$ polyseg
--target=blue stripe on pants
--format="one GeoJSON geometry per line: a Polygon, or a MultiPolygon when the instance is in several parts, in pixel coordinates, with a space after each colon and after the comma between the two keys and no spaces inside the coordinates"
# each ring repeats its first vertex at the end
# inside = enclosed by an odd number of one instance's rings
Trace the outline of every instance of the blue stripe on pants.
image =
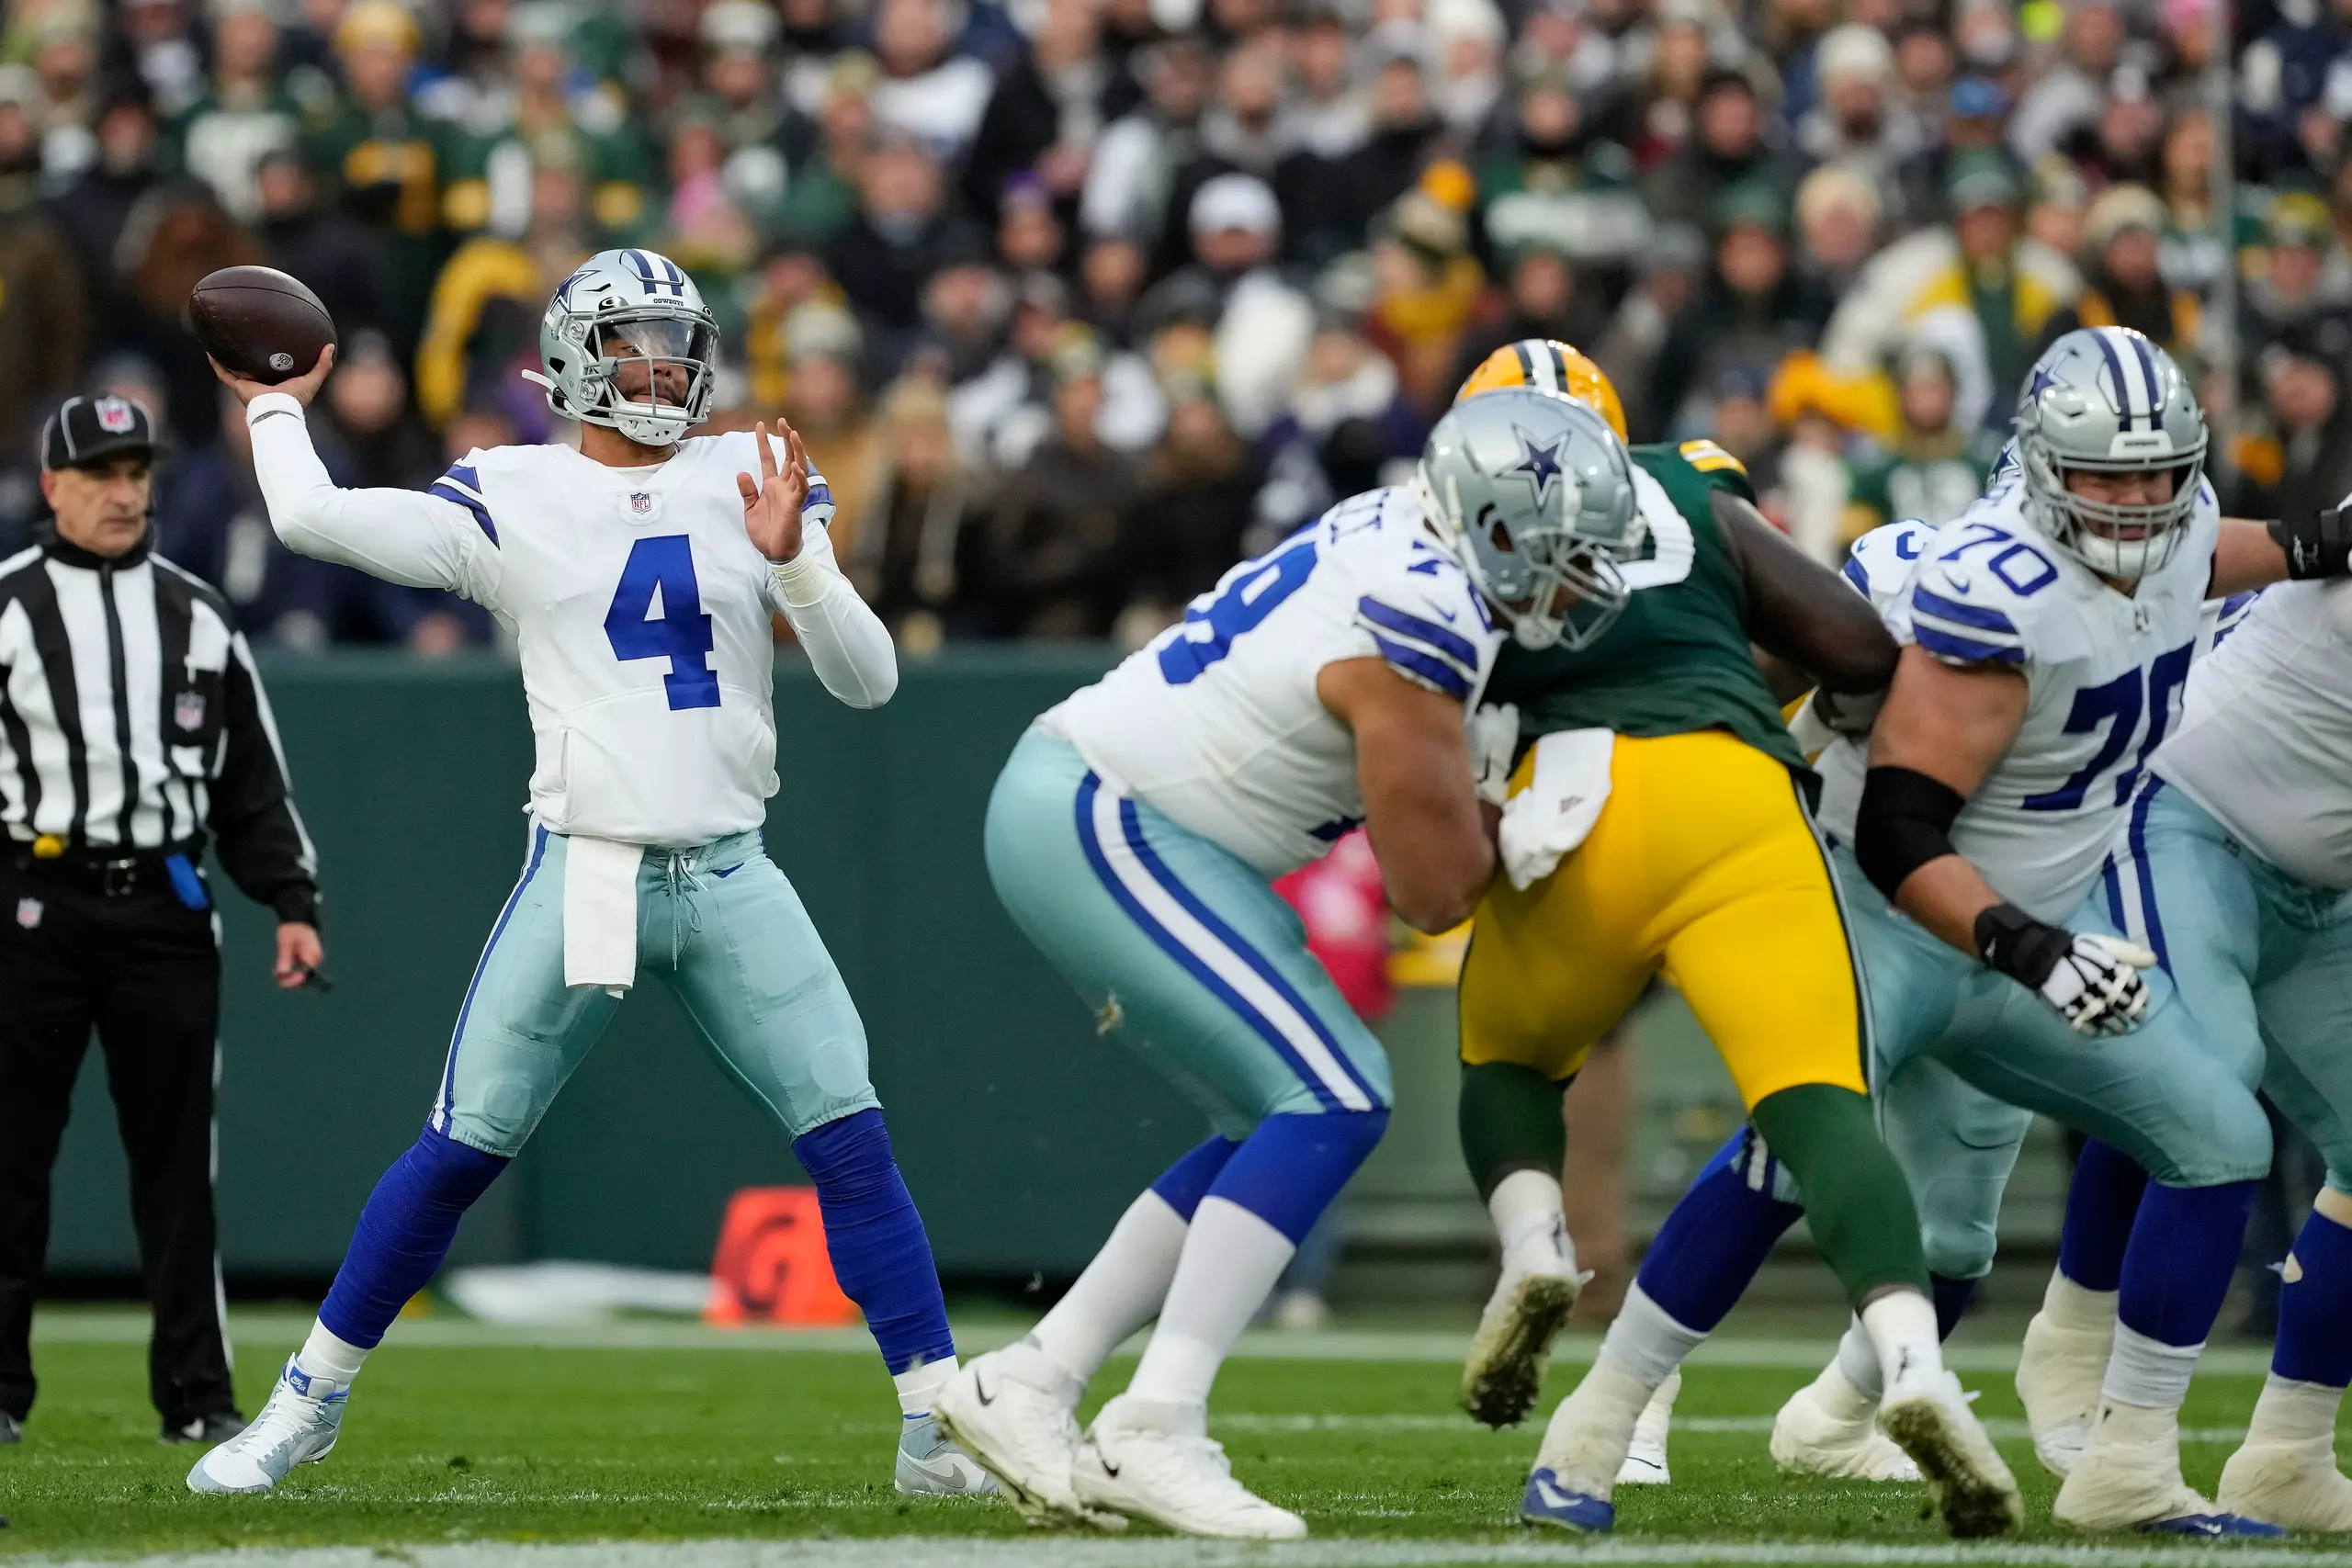
{"type": "Polygon", "coordinates": [[[436,1132],[448,1133],[453,1097],[457,1055],[481,980],[498,942],[506,928],[520,899],[543,862],[549,833],[544,826],[534,825],[531,851],[523,874],[506,901],[473,971],[450,1042],[439,1101],[428,1124],[436,1132]]]}

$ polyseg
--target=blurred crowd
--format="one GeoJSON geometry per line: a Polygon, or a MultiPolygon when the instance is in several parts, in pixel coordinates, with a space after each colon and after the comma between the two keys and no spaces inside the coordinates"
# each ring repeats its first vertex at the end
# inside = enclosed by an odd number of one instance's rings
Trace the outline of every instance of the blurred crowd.
{"type": "Polygon", "coordinates": [[[1548,335],[1583,347],[1618,383],[1635,441],[1710,437],[1746,460],[1773,519],[1817,554],[1888,517],[1947,518],[1973,496],[1997,449],[2021,372],[2044,343],[2075,324],[2117,322],[2146,331],[2202,378],[2229,503],[2256,513],[2332,502],[2352,486],[2351,0],[2239,0],[2233,39],[2215,0],[12,0],[0,53],[0,546],[20,541],[36,508],[32,432],[66,391],[107,387],[148,401],[175,434],[157,516],[162,548],[228,592],[260,640],[401,642],[432,652],[492,635],[470,608],[291,558],[267,530],[243,438],[182,321],[190,286],[218,265],[263,261],[303,277],[334,311],[345,351],[314,423],[342,483],[418,486],[470,446],[560,437],[524,367],[549,291],[584,254],[621,243],[657,247],[692,271],[722,323],[724,426],[783,412],[836,491],[839,554],[911,651],[954,637],[1147,637],[1231,563],[1352,491],[1396,478],[1467,368],[1513,337],[1548,335]],[[2219,146],[2236,172],[2234,211],[2213,210],[2219,146]]]}

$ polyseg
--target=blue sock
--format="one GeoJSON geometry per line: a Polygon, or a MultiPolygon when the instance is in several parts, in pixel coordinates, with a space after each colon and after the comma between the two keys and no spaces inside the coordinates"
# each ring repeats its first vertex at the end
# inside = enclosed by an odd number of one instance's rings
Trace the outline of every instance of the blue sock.
{"type": "Polygon", "coordinates": [[[1778,1164],[1750,1129],[1743,1128],[1709,1161],[1684,1197],[1670,1213],[1645,1256],[1637,1276],[1642,1291],[1678,1323],[1696,1332],[1712,1332],[1737,1302],[1781,1235],[1803,1213],[1803,1205],[1781,1201],[1772,1196],[1778,1164]]]}
{"type": "Polygon", "coordinates": [[[447,1254],[463,1214],[509,1164],[510,1159],[476,1150],[428,1127],[379,1181],[364,1207],[351,1244],[319,1314],[321,1323],[339,1338],[366,1349],[377,1347],[400,1310],[432,1280],[447,1254]]]}
{"type": "Polygon", "coordinates": [[[2119,1289],[2127,1247],[2148,1178],[2136,1164],[2110,1146],[2093,1139],[2085,1145],[2075,1168],[2068,1194],[2060,1245],[2059,1268],[2067,1280],[2086,1290],[2109,1292],[2119,1289]]]}
{"type": "Polygon", "coordinates": [[[817,1190],[831,1264],[843,1292],[858,1304],[893,1376],[914,1366],[950,1359],[956,1354],[934,1262],[923,1226],[895,1161],[880,1110],[866,1109],[821,1125],[794,1141],[793,1150],[817,1190]]]}
{"type": "Polygon", "coordinates": [[[2153,1181],[2147,1185],[2120,1271],[2118,1317],[2120,1324],[2164,1345],[2185,1348],[2202,1344],[2210,1334],[2233,1276],[2258,1183],[2249,1180],[2203,1188],[2177,1188],[2153,1181]]]}
{"type": "MultiPolygon", "coordinates": [[[[1297,1245],[1378,1143],[1390,1118],[1387,1109],[1267,1116],[1230,1154],[1205,1190],[1257,1215],[1297,1245]]],[[[1185,1158],[1192,1160],[1209,1146],[1204,1145],[1185,1158]]]]}
{"type": "Polygon", "coordinates": [[[1931,1292],[1937,1317],[1939,1341],[1948,1339],[1964,1314],[1981,1283],[1981,1279],[1955,1279],[1931,1273],[1931,1292]]]}
{"type": "Polygon", "coordinates": [[[1215,1134],[1180,1157],[1150,1185],[1152,1190],[1188,1224],[1215,1180],[1242,1143],[1215,1134]]]}
{"type": "Polygon", "coordinates": [[[2342,1389],[2352,1383],[2352,1230],[2315,1211],[2307,1219],[2293,1246],[2287,1282],[2281,1287],[2272,1372],[2282,1378],[2342,1389]]]}

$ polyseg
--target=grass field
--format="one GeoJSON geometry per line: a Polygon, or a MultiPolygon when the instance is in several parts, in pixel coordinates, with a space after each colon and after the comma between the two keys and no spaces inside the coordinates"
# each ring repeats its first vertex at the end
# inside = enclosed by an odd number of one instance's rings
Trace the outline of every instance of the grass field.
{"type": "MultiPolygon", "coordinates": [[[[195,1450],[157,1444],[134,1315],[44,1312],[37,1336],[42,1396],[23,1446],[0,1450],[0,1552],[87,1557],[260,1547],[379,1549],[299,1553],[324,1568],[356,1568],[388,1554],[424,1568],[486,1559],[548,1568],[724,1568],[772,1562],[962,1568],[1176,1568],[1215,1563],[1422,1564],[1573,1561],[1601,1562],[2141,1562],[2214,1548],[2061,1537],[2046,1521],[2053,1483],[2034,1465],[1997,1345],[1959,1358],[2029,1495],[2029,1534],[1986,1551],[1945,1542],[1917,1488],[1788,1482],[1763,1451],[1770,1415],[1828,1343],[1719,1343],[1688,1374],[1672,1454],[1674,1486],[1622,1491],[1620,1531],[1605,1543],[1530,1535],[1512,1523],[1535,1432],[1486,1433],[1453,1411],[1455,1337],[1340,1335],[1255,1340],[1219,1382],[1215,1426],[1243,1479],[1308,1517],[1317,1540],[1286,1549],[1210,1546],[1136,1533],[1123,1539],[1033,1534],[1002,1505],[905,1501],[889,1487],[896,1414],[877,1361],[850,1336],[723,1336],[665,1325],[533,1337],[434,1319],[404,1325],[366,1371],[337,1451],[266,1497],[194,1497],[182,1485],[195,1450]],[[797,1541],[779,1549],[718,1544],[564,1551],[494,1542],[740,1542],[797,1541]]],[[[2258,1359],[2238,1354],[2199,1380],[2188,1415],[2189,1479],[2209,1488],[2255,1397],[2258,1359]]],[[[304,1319],[272,1313],[238,1317],[239,1385],[249,1410],[258,1406],[304,1319]]],[[[2301,1561],[2352,1566],[2352,1542],[2294,1547],[2301,1561]]],[[[2287,1548],[2228,1551],[2232,1562],[2275,1559],[2287,1548]]],[[[1552,1397],[1573,1381],[1573,1366],[1555,1369],[1552,1397]]],[[[1125,1379],[1124,1361],[1097,1385],[1107,1393],[1125,1379]]]]}

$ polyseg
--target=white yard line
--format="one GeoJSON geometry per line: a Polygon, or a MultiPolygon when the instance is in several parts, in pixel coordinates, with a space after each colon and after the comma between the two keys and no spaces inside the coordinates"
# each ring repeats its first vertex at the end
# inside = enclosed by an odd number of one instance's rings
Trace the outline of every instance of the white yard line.
{"type": "MultiPolygon", "coordinates": [[[[406,1346],[467,1348],[696,1349],[779,1353],[870,1353],[873,1343],[864,1329],[716,1329],[695,1323],[632,1319],[530,1327],[503,1326],[437,1313],[395,1322],[389,1342],[406,1346]]],[[[1459,1362],[1468,1348],[1466,1332],[1334,1329],[1311,1332],[1253,1331],[1245,1336],[1235,1355],[1250,1360],[1459,1362]]],[[[1703,1344],[1692,1359],[1694,1365],[1813,1371],[1835,1351],[1837,1329],[1826,1326],[1821,1338],[1727,1337],[1703,1344]]],[[[36,1312],[35,1342],[143,1344],[149,1332],[146,1314],[131,1311],[48,1307],[36,1312]]],[[[311,1323],[307,1312],[257,1311],[232,1313],[232,1337],[242,1346],[296,1348],[311,1323]]],[[[1947,1348],[1947,1363],[1962,1373],[2013,1372],[2018,1353],[2015,1346],[1961,1344],[1947,1348]]],[[[2256,1346],[2209,1348],[2199,1369],[2219,1375],[2260,1376],[2267,1368],[2268,1353],[2256,1346]]],[[[957,1344],[967,1354],[1003,1346],[1026,1330],[1023,1324],[998,1319],[956,1325],[957,1344]]],[[[1588,1364],[1600,1345],[1598,1335],[1563,1337],[1553,1358],[1568,1364],[1588,1364]]]]}
{"type": "MultiPolygon", "coordinates": [[[[1361,1414],[1212,1412],[1212,1426],[1220,1432],[1276,1434],[1418,1432],[1447,1431],[1483,1435],[1487,1432],[1459,1413],[1423,1412],[1361,1414]]],[[[1677,1416],[1671,1424],[1674,1434],[1769,1435],[1774,1424],[1770,1416],[1677,1416]]],[[[2183,1427],[2179,1438],[2184,1444],[2235,1447],[2246,1436],[2245,1427],[2183,1427]]],[[[1983,1422],[1987,1432],[1997,1439],[2029,1440],[2032,1433],[2023,1420],[1995,1418],[1983,1422]]],[[[1494,1435],[1507,1441],[1520,1441],[1519,1435],[1509,1431],[1494,1435]]]]}
{"type": "MultiPolygon", "coordinates": [[[[1487,1541],[1329,1540],[1268,1546],[1170,1539],[1087,1539],[964,1540],[900,1536],[853,1540],[629,1542],[568,1545],[492,1543],[240,1551],[151,1556],[134,1561],[143,1568],[1399,1568],[1569,1563],[1626,1568],[1698,1568],[1708,1563],[1770,1568],[1902,1568],[1982,1564],[2015,1568],[2131,1568],[2184,1562],[2183,1547],[2154,1544],[1858,1544],[1576,1540],[1535,1537],[1487,1541]]],[[[2198,1561],[2243,1564],[2292,1564],[2299,1568],[2352,1568],[2352,1551],[2266,1547],[2205,1548],[2188,1546],[2198,1561]]],[[[122,1560],[18,1558],[51,1568],[122,1568],[122,1560]]]]}

